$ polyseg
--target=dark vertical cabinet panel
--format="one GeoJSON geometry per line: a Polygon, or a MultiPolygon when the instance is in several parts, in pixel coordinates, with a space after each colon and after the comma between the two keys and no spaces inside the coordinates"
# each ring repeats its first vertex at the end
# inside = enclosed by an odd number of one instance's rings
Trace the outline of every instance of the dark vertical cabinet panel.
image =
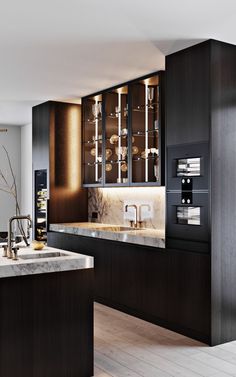
{"type": "Polygon", "coordinates": [[[168,275],[169,257],[167,251],[154,251],[148,250],[145,254],[144,263],[145,269],[143,285],[144,289],[142,289],[142,311],[150,315],[162,319],[167,319],[168,299],[168,275]]]}
{"type": "Polygon", "coordinates": [[[168,308],[168,320],[181,328],[188,328],[197,332],[203,336],[205,336],[205,340],[209,341],[210,331],[210,256],[193,253],[177,251],[169,251],[169,275],[168,308]]]}
{"type": "Polygon", "coordinates": [[[50,108],[50,102],[37,106],[33,108],[32,119],[33,123],[32,134],[33,150],[32,148],[33,156],[33,170],[49,169],[49,142],[50,108]]]}
{"type": "Polygon", "coordinates": [[[124,306],[133,310],[141,311],[142,297],[141,298],[142,293],[144,280],[144,268],[145,254],[143,250],[134,246],[125,244],[121,247],[117,246],[112,248],[112,300],[113,302],[124,306]]]}
{"type": "Polygon", "coordinates": [[[47,186],[49,199],[48,208],[48,224],[52,223],[82,221],[87,221],[87,191],[81,187],[81,106],[74,104],[49,101],[33,108],[33,171],[44,169],[47,171],[47,186]]]}
{"type": "Polygon", "coordinates": [[[211,56],[212,62],[212,91],[211,95],[212,111],[211,143],[212,149],[212,169],[211,173],[212,185],[212,295],[212,344],[218,344],[236,339],[236,255],[235,251],[236,239],[235,227],[236,211],[236,197],[235,193],[236,185],[236,155],[235,151],[236,141],[236,69],[236,47],[231,45],[214,41],[212,44],[212,52],[211,56]]]}
{"type": "Polygon", "coordinates": [[[209,140],[209,83],[210,77],[209,62],[210,56],[209,43],[208,41],[201,44],[189,48],[166,57],[166,62],[166,139],[167,145],[173,145],[203,141],[209,140]]]}

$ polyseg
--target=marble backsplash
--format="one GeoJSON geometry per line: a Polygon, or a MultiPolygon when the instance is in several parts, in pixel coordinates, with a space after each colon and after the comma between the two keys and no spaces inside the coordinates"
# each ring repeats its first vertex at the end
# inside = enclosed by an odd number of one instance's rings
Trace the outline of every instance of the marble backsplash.
{"type": "Polygon", "coordinates": [[[128,208],[128,212],[125,212],[125,204],[134,204],[139,207],[142,204],[146,204],[149,206],[142,207],[141,214],[143,225],[148,228],[157,229],[164,231],[165,227],[165,187],[138,187],[126,188],[120,187],[122,188],[88,188],[88,213],[89,221],[95,221],[99,223],[113,224],[116,225],[118,224],[129,225],[129,220],[134,220],[135,216],[135,212],[133,208],[128,208]],[[98,217],[94,220],[94,213],[98,217]]]}

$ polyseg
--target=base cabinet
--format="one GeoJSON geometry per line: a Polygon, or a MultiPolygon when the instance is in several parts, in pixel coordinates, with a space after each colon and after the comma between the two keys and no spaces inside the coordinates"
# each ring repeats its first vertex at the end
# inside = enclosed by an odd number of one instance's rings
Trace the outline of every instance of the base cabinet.
{"type": "Polygon", "coordinates": [[[151,322],[168,328],[204,342],[210,343],[210,259],[209,255],[184,251],[161,249],[118,242],[53,232],[49,232],[48,244],[52,246],[94,256],[95,260],[95,300],[99,302],[151,322]]]}
{"type": "Polygon", "coordinates": [[[154,317],[162,319],[166,319],[167,315],[168,280],[168,271],[169,259],[167,255],[165,255],[165,251],[159,252],[149,250],[145,255],[143,267],[144,266],[145,271],[144,278],[144,287],[142,299],[142,311],[147,314],[154,317]]]}
{"type": "Polygon", "coordinates": [[[168,304],[168,321],[183,329],[188,328],[190,332],[192,331],[198,333],[199,337],[206,342],[210,336],[210,255],[209,255],[179,251],[169,251],[169,265],[168,304]]]}
{"type": "Polygon", "coordinates": [[[67,376],[74,377],[84,377],[93,376],[93,273],[93,269],[80,270],[3,278],[0,279],[0,377],[63,377],[67,376]]]}
{"type": "Polygon", "coordinates": [[[145,270],[144,265],[145,253],[142,249],[138,249],[131,245],[126,244],[121,248],[120,243],[116,247],[112,248],[112,301],[117,304],[124,306],[132,310],[138,311],[142,311],[142,299],[144,276],[145,270]]]}

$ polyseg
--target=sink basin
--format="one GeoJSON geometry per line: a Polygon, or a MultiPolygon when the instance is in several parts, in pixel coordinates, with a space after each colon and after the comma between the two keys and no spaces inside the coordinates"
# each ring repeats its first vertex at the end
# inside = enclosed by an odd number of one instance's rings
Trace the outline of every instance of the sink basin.
{"type": "Polygon", "coordinates": [[[41,253],[34,253],[22,255],[19,255],[19,259],[27,260],[28,259],[34,259],[49,258],[60,257],[67,256],[67,254],[58,252],[53,253],[51,252],[43,252],[41,253]]]}
{"type": "Polygon", "coordinates": [[[107,231],[114,232],[129,231],[142,230],[142,228],[134,228],[123,226],[102,226],[93,228],[95,230],[107,231]]]}

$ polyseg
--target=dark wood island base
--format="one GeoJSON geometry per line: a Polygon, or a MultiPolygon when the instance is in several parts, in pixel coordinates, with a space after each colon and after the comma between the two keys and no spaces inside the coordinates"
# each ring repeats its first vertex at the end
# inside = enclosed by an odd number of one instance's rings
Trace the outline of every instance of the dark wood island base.
{"type": "Polygon", "coordinates": [[[88,377],[93,376],[93,269],[82,269],[72,271],[20,276],[5,278],[0,278],[0,377],[88,377]]]}

